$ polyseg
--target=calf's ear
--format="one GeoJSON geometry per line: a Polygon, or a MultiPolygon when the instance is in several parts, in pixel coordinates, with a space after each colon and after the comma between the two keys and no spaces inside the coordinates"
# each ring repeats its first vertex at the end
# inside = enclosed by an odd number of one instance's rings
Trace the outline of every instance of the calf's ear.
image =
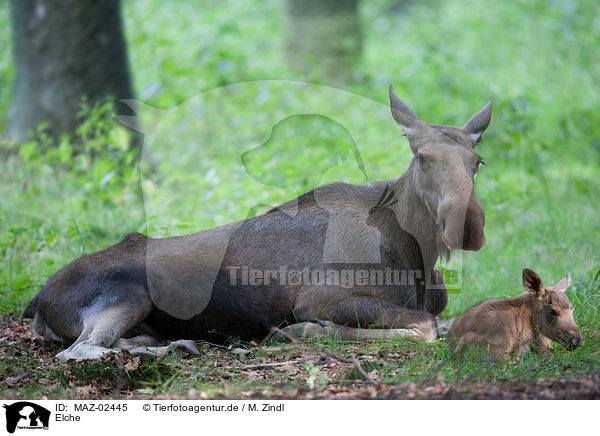
{"type": "Polygon", "coordinates": [[[569,273],[567,273],[567,275],[554,285],[554,290],[557,291],[561,292],[565,292],[568,287],[570,286],[571,282],[571,277],[569,273]]]}
{"type": "Polygon", "coordinates": [[[541,279],[535,272],[525,267],[522,272],[522,279],[524,288],[529,292],[536,294],[538,297],[543,294],[544,290],[541,279]]]}

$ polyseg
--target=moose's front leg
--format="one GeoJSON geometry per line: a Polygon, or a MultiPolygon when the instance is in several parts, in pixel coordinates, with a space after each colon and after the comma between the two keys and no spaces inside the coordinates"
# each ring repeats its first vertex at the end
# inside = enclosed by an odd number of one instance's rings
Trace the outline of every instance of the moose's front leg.
{"type": "MultiPolygon", "coordinates": [[[[431,272],[431,280],[427,287],[427,289],[424,293],[425,299],[425,310],[435,316],[437,316],[443,312],[447,305],[448,297],[443,276],[435,267],[431,272]]],[[[419,294],[417,292],[417,302],[418,298],[419,294]]],[[[421,308],[420,304],[418,307],[421,308]]]]}
{"type": "Polygon", "coordinates": [[[416,290],[416,296],[417,306],[420,311],[425,311],[426,309],[426,290],[425,286],[418,286],[416,290]]]}
{"type": "Polygon", "coordinates": [[[427,342],[435,340],[437,336],[434,317],[428,312],[403,308],[378,298],[370,296],[349,296],[341,301],[334,299],[326,301],[316,301],[308,297],[305,302],[300,298],[295,307],[294,311],[299,321],[311,321],[316,318],[331,321],[336,324],[365,329],[400,329],[405,330],[405,336],[411,336],[427,342]]]}
{"type": "Polygon", "coordinates": [[[445,309],[448,299],[443,275],[435,268],[430,271],[430,280],[424,283],[416,283],[416,301],[418,310],[426,311],[436,316],[440,314],[445,309]]]}

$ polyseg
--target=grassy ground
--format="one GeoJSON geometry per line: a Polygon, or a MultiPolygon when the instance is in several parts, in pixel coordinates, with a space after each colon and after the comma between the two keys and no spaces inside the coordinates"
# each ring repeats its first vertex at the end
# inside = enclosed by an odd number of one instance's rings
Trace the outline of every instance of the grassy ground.
{"type": "Polygon", "coordinates": [[[178,352],[159,359],[143,360],[123,352],[97,362],[58,363],[53,357],[61,348],[41,344],[41,340],[33,335],[27,324],[4,317],[0,321],[0,331],[4,341],[0,345],[1,369],[7,376],[0,384],[3,398],[66,398],[81,399],[118,398],[141,399],[155,398],[200,399],[237,398],[300,399],[404,398],[451,399],[469,398],[546,399],[600,398],[600,365],[598,359],[598,336],[587,334],[585,346],[571,353],[559,348],[552,354],[540,355],[528,354],[518,361],[495,363],[478,360],[457,361],[451,358],[443,341],[430,344],[417,343],[401,340],[374,341],[366,344],[344,343],[329,339],[300,344],[262,346],[237,342],[228,347],[200,344],[201,355],[192,357],[178,352]],[[372,382],[368,382],[348,359],[355,357],[372,382]]]}
{"type": "MultiPolygon", "coordinates": [[[[526,355],[521,361],[490,366],[477,361],[451,362],[444,343],[416,344],[399,340],[360,346],[336,343],[315,344],[347,356],[351,352],[374,364],[368,370],[389,388],[410,382],[422,386],[498,383],[516,377],[526,383],[538,378],[576,378],[599,371],[600,264],[598,235],[600,231],[600,124],[598,120],[600,7],[593,1],[482,2],[427,2],[400,9],[397,1],[362,2],[360,16],[364,34],[364,51],[353,82],[343,85],[332,79],[310,87],[288,82],[306,79],[288,68],[284,55],[284,12],[279,1],[205,5],[141,1],[123,2],[126,33],[137,95],[145,104],[167,110],[139,109],[146,128],[146,152],[142,164],[128,147],[123,129],[100,107],[74,138],[50,149],[42,136],[20,147],[18,153],[4,154],[0,166],[0,311],[3,315],[0,396],[44,396],[187,395],[189,390],[211,396],[259,395],[262,391],[320,395],[359,391],[365,383],[351,376],[351,365],[296,350],[265,351],[248,344],[236,344],[250,351],[242,356],[207,346],[198,360],[171,356],[160,361],[126,365],[130,361],[63,365],[49,359],[58,350],[43,347],[23,324],[10,323],[51,274],[73,258],[113,244],[130,231],[142,231],[154,236],[183,234],[244,218],[326,181],[341,180],[360,182],[390,178],[402,173],[411,157],[408,146],[385,106],[388,83],[427,121],[460,125],[494,95],[494,119],[479,149],[487,164],[478,175],[476,190],[486,212],[486,245],[480,252],[457,256],[445,267],[458,273],[444,317],[452,317],[483,298],[512,296],[520,292],[520,270],[533,267],[549,285],[570,271],[575,281],[569,292],[585,346],[569,354],[560,347],[550,356],[526,355]],[[298,359],[297,363],[272,367],[259,365],[298,359]],[[223,88],[227,84],[256,81],[223,88]]],[[[6,2],[0,3],[0,130],[4,125],[12,75],[6,2]]]]}

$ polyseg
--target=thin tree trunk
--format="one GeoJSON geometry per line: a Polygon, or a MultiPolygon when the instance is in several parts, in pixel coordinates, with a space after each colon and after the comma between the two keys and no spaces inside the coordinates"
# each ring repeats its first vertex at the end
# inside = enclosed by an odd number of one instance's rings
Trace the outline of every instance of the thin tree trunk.
{"type": "Polygon", "coordinates": [[[286,54],[288,62],[293,69],[302,73],[307,80],[326,81],[330,83],[339,84],[350,81],[353,75],[355,66],[360,57],[362,49],[362,37],[357,12],[358,0],[287,0],[287,23],[285,31],[286,45],[286,54]]]}
{"type": "MultiPolygon", "coordinates": [[[[15,75],[5,137],[18,143],[26,140],[29,133],[43,122],[47,123],[47,131],[56,138],[61,132],[72,133],[80,120],[80,113],[84,100],[90,105],[111,97],[117,99],[133,97],[121,18],[119,0],[86,1],[74,0],[11,0],[11,13],[13,52],[15,75]]],[[[117,112],[129,114],[124,107],[117,105],[117,112]]]]}

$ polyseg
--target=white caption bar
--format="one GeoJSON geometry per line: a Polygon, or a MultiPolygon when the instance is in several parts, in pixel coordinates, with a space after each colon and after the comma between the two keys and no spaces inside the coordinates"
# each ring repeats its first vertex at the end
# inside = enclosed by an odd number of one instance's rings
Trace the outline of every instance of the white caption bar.
{"type": "Polygon", "coordinates": [[[547,428],[553,434],[580,434],[585,434],[595,414],[590,412],[598,405],[592,401],[543,401],[301,401],[222,400],[218,401],[174,401],[154,400],[100,401],[0,400],[3,407],[2,430],[16,435],[41,434],[34,431],[41,430],[43,435],[57,434],[64,435],[102,434],[113,431],[123,435],[125,431],[134,431],[138,434],[171,434],[175,431],[191,431],[195,434],[220,434],[224,431],[239,430],[245,435],[283,434],[287,435],[336,434],[375,434],[383,430],[392,431],[391,435],[464,434],[506,435],[506,431],[518,429],[520,434],[539,434],[547,428]],[[539,419],[540,416],[553,416],[553,409],[561,416],[572,419],[539,419]]]}

